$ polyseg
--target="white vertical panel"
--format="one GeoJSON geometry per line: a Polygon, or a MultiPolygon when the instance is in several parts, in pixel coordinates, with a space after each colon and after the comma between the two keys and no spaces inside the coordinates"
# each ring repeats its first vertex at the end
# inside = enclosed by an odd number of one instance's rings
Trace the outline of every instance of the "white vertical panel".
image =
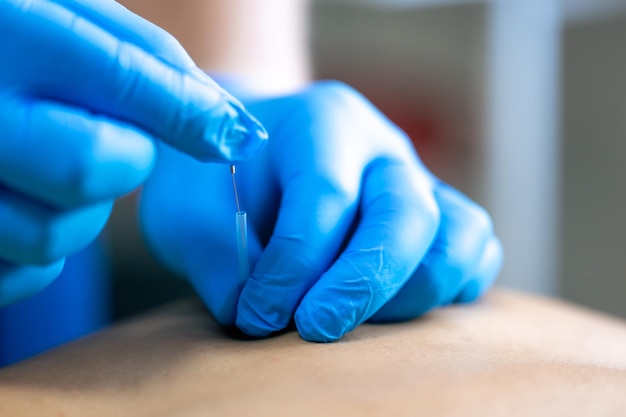
{"type": "Polygon", "coordinates": [[[554,294],[558,291],[558,261],[557,250],[559,189],[558,184],[558,98],[561,12],[558,0],[499,0],[489,4],[488,22],[486,121],[485,183],[487,190],[487,208],[492,213],[498,234],[502,239],[505,250],[505,263],[499,283],[537,293],[554,294]]]}

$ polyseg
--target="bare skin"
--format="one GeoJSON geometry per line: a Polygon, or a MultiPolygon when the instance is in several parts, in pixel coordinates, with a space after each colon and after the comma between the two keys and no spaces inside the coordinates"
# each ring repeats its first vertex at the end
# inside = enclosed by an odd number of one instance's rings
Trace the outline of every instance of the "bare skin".
{"type": "Polygon", "coordinates": [[[212,73],[241,77],[255,92],[271,94],[291,91],[301,86],[311,78],[307,45],[309,4],[307,0],[152,0],[148,2],[141,0],[123,0],[119,2],[131,10],[162,27],[177,38],[200,67],[212,73]]]}

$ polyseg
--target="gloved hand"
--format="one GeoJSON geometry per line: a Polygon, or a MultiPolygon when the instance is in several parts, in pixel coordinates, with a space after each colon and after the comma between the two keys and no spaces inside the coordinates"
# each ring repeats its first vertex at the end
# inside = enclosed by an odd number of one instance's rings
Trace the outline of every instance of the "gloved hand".
{"type": "Polygon", "coordinates": [[[265,132],[243,107],[200,71],[174,39],[153,25],[133,14],[114,1],[99,0],[0,0],[0,142],[0,306],[37,292],[53,280],[62,270],[64,258],[85,246],[99,234],[109,215],[114,198],[130,191],[144,181],[153,166],[155,152],[153,140],[159,138],[201,160],[222,161],[239,160],[255,153],[264,141],[265,132]]]}
{"type": "Polygon", "coordinates": [[[296,95],[255,102],[248,105],[269,131],[268,146],[254,159],[236,166],[242,209],[248,212],[252,276],[242,281],[238,278],[235,232],[235,205],[229,169],[220,165],[199,163],[162,145],[155,170],[143,189],[140,210],[143,231],[152,249],[170,268],[189,279],[219,323],[227,325],[235,324],[246,334],[263,337],[287,327],[293,318],[302,338],[312,341],[334,341],[366,320],[385,322],[411,319],[443,304],[473,301],[492,285],[501,265],[502,250],[487,213],[455,189],[435,178],[422,164],[404,134],[353,89],[333,82],[316,84],[296,95]]]}

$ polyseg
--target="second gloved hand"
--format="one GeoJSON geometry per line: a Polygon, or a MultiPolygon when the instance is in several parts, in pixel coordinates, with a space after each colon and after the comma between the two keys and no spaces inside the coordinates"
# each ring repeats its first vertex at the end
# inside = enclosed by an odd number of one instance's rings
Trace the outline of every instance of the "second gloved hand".
{"type": "Polygon", "coordinates": [[[262,337],[285,328],[294,319],[302,338],[313,341],[334,341],[366,320],[384,322],[410,319],[449,302],[474,300],[490,286],[500,268],[502,253],[487,213],[466,197],[437,179],[422,165],[405,135],[353,89],[337,83],[319,83],[294,96],[259,101],[248,105],[269,130],[269,145],[253,160],[236,165],[242,208],[248,212],[250,236],[251,276],[243,281],[238,278],[235,233],[235,205],[229,170],[225,165],[203,165],[165,146],[161,147],[157,166],[142,195],[141,216],[144,232],[151,247],[168,266],[190,280],[219,323],[236,326],[247,334],[262,337]]]}

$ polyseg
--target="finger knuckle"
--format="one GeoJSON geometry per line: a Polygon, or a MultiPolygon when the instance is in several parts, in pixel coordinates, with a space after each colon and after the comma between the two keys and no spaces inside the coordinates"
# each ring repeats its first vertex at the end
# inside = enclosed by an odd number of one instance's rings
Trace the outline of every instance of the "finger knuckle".
{"type": "Polygon", "coordinates": [[[419,201],[419,206],[415,207],[416,215],[414,217],[415,221],[419,221],[421,227],[426,227],[429,229],[424,231],[424,235],[434,239],[441,222],[442,213],[434,198],[431,195],[422,193],[422,197],[419,201]]]}
{"type": "Polygon", "coordinates": [[[488,236],[493,234],[493,228],[494,228],[492,219],[488,212],[482,207],[477,204],[472,203],[467,208],[471,223],[474,227],[478,234],[482,237],[488,236]]]}
{"type": "Polygon", "coordinates": [[[67,254],[61,252],[59,242],[65,238],[53,221],[40,225],[36,235],[33,238],[30,244],[29,254],[29,261],[34,264],[39,265],[48,265],[62,258],[67,254]]]}
{"type": "Polygon", "coordinates": [[[335,80],[330,80],[328,81],[322,81],[317,84],[317,90],[324,93],[323,95],[333,100],[340,101],[349,102],[358,98],[360,99],[361,97],[360,93],[355,89],[349,85],[343,82],[335,80]]]}
{"type": "Polygon", "coordinates": [[[110,134],[104,122],[95,122],[93,128],[88,131],[82,132],[83,140],[75,141],[75,146],[73,151],[73,155],[68,158],[68,176],[65,186],[67,195],[66,199],[69,204],[77,204],[83,202],[90,202],[96,199],[94,186],[99,162],[98,160],[102,151],[98,146],[101,141],[106,140],[106,135],[110,134]]]}
{"type": "Polygon", "coordinates": [[[323,109],[325,113],[331,112],[339,110],[344,111],[353,111],[362,107],[365,100],[361,94],[357,92],[354,88],[340,81],[322,81],[312,85],[310,88],[304,91],[302,96],[307,105],[313,107],[323,109]]]}
{"type": "Polygon", "coordinates": [[[334,206],[344,210],[353,206],[357,202],[359,191],[359,179],[357,175],[342,175],[331,173],[331,175],[320,176],[316,189],[319,190],[318,195],[331,196],[334,203],[334,206]]]}

